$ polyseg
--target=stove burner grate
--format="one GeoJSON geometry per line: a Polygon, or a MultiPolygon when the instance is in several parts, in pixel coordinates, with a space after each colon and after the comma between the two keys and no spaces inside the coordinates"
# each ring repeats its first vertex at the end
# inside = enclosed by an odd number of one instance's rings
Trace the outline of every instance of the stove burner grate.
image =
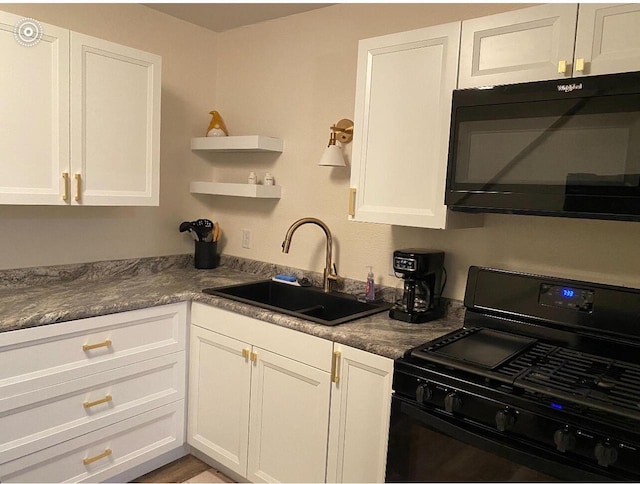
{"type": "Polygon", "coordinates": [[[640,419],[640,366],[583,353],[574,350],[538,343],[530,350],[513,359],[497,371],[506,374],[520,373],[515,382],[516,387],[552,396],[635,419],[640,419]]]}
{"type": "Polygon", "coordinates": [[[412,350],[411,355],[450,368],[481,376],[494,381],[509,384],[512,388],[531,392],[543,398],[557,399],[562,402],[576,404],[595,411],[607,413],[636,421],[640,420],[640,366],[562,347],[531,338],[492,329],[475,327],[465,328],[412,350]]]}

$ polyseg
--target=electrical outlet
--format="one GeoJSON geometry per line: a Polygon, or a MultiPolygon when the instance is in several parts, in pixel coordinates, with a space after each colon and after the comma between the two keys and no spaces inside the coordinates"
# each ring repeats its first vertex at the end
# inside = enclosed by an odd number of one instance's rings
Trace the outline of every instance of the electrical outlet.
{"type": "Polygon", "coordinates": [[[251,239],[251,231],[248,229],[242,229],[242,247],[248,249],[250,249],[252,240],[251,239]]]}

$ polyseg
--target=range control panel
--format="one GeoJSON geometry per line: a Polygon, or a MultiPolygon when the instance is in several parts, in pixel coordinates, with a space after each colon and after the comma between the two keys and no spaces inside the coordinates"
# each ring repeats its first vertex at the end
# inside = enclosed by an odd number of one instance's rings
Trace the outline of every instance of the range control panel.
{"type": "Polygon", "coordinates": [[[544,283],[540,285],[539,302],[543,305],[571,309],[586,312],[590,312],[593,310],[594,290],[558,285],[553,285],[544,283]]]}

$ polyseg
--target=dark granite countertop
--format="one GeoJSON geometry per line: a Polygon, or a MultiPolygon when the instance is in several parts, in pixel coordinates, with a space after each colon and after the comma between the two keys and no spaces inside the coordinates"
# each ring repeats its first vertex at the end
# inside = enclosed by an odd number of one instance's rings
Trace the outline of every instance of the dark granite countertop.
{"type": "Polygon", "coordinates": [[[449,316],[436,321],[416,325],[390,319],[387,312],[332,327],[326,326],[215,296],[208,295],[201,292],[204,288],[217,287],[267,278],[265,273],[272,274],[278,269],[273,265],[239,259],[223,262],[223,266],[210,270],[195,270],[186,256],[107,262],[79,265],[4,271],[0,271],[0,332],[10,331],[101,315],[191,300],[243,314],[251,317],[392,358],[398,358],[408,349],[438,337],[461,326],[461,310],[451,311],[449,316]]]}

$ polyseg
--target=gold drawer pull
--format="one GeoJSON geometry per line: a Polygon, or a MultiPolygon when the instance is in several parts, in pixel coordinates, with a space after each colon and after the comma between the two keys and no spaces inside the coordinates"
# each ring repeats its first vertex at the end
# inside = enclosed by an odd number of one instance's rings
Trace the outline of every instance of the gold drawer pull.
{"type": "Polygon", "coordinates": [[[340,368],[339,370],[341,351],[337,350],[333,352],[331,372],[332,382],[339,383],[340,377],[340,368]]]}
{"type": "Polygon", "coordinates": [[[69,182],[70,184],[69,177],[69,173],[67,172],[62,172],[62,177],[64,181],[64,191],[62,197],[62,201],[67,201],[69,198],[69,182]]]}
{"type": "Polygon", "coordinates": [[[83,351],[89,351],[98,348],[105,347],[109,347],[112,345],[112,341],[110,339],[106,339],[104,342],[90,345],[85,343],[82,347],[83,351]]]}
{"type": "Polygon", "coordinates": [[[242,351],[242,357],[247,361],[249,360],[250,354],[250,350],[246,348],[243,348],[242,351]]]}
{"type": "Polygon", "coordinates": [[[85,409],[105,403],[110,402],[112,401],[112,397],[111,395],[107,395],[103,398],[92,402],[84,402],[83,405],[85,409]]]}
{"type": "Polygon", "coordinates": [[[75,198],[76,201],[80,201],[82,192],[81,187],[82,184],[81,179],[81,175],[79,174],[75,174],[75,178],[77,183],[76,187],[77,189],[76,193],[75,198]]]}
{"type": "Polygon", "coordinates": [[[566,60],[560,60],[558,63],[558,73],[561,74],[566,74],[567,70],[567,64],[566,60]]]}
{"type": "Polygon", "coordinates": [[[355,216],[355,212],[356,192],[356,188],[350,188],[349,193],[349,202],[348,215],[353,216],[355,216]]]}
{"type": "Polygon", "coordinates": [[[83,459],[83,464],[85,465],[89,465],[101,459],[109,456],[112,454],[112,450],[108,447],[105,451],[100,454],[93,457],[83,459]]]}
{"type": "Polygon", "coordinates": [[[575,71],[578,72],[583,72],[585,68],[585,62],[584,58],[578,58],[577,60],[576,58],[575,71]]]}
{"type": "Polygon", "coordinates": [[[251,352],[250,355],[250,359],[252,362],[256,362],[258,358],[258,356],[256,352],[251,352]]]}

